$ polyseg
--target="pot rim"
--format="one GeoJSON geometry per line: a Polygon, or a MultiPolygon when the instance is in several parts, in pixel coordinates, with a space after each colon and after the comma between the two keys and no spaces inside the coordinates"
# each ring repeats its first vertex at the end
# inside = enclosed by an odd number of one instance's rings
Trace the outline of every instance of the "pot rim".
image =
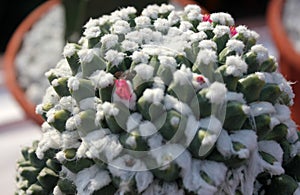
{"type": "Polygon", "coordinates": [[[15,64],[15,59],[18,52],[22,44],[24,36],[28,32],[35,22],[41,18],[49,9],[56,5],[60,3],[60,0],[48,0],[40,5],[31,12],[20,24],[15,31],[10,39],[5,51],[4,56],[4,72],[5,82],[8,89],[12,94],[19,104],[24,110],[27,117],[34,120],[39,125],[43,123],[44,119],[39,115],[35,113],[35,109],[36,105],[29,101],[23,89],[19,86],[17,78],[18,76],[15,70],[16,65],[15,64]]]}
{"type": "Polygon", "coordinates": [[[279,52],[279,58],[281,58],[288,61],[293,67],[299,70],[300,70],[300,55],[295,49],[291,41],[288,37],[288,35],[282,22],[282,16],[283,8],[285,1],[286,0],[270,0],[269,4],[267,8],[267,16],[266,14],[267,23],[270,33],[273,38],[273,40],[279,52]]]}

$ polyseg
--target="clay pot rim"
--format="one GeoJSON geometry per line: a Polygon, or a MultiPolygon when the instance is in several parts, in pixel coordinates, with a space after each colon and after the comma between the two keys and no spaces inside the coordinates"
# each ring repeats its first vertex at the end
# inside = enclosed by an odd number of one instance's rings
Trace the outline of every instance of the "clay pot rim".
{"type": "Polygon", "coordinates": [[[270,0],[269,4],[267,8],[267,15],[266,13],[267,24],[269,28],[271,36],[273,37],[274,43],[276,46],[279,52],[279,57],[281,57],[288,61],[293,67],[300,70],[300,66],[298,65],[300,61],[300,55],[295,49],[291,41],[288,37],[288,35],[282,22],[282,16],[283,8],[285,1],[286,0],[270,0]]]}
{"type": "Polygon", "coordinates": [[[36,105],[35,105],[27,99],[24,90],[19,86],[17,78],[17,74],[15,70],[15,59],[18,52],[22,44],[26,32],[30,30],[34,23],[40,19],[46,12],[54,6],[61,2],[58,0],[49,0],[35,8],[20,24],[15,31],[10,39],[4,54],[4,67],[5,79],[6,85],[8,89],[12,94],[19,104],[23,109],[27,117],[32,119],[38,124],[42,124],[44,120],[41,116],[35,113],[35,109],[36,105]]]}

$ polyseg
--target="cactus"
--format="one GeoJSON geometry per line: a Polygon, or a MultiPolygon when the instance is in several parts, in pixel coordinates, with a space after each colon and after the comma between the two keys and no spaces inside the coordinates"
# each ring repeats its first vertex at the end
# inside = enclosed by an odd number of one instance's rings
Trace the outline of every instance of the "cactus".
{"type": "Polygon", "coordinates": [[[179,12],[171,5],[149,5],[139,15],[133,7],[124,8],[97,19],[92,19],[86,24],[82,38],[76,43],[68,43],[63,50],[64,59],[59,62],[57,66],[46,73],[50,83],[42,104],[38,105],[36,111],[46,120],[42,126],[43,136],[37,144],[23,152],[24,159],[18,162],[18,194],[117,194],[272,194],[276,193],[281,195],[299,193],[299,142],[297,127],[291,118],[289,106],[293,104],[294,95],[289,84],[278,71],[276,59],[270,55],[265,47],[257,43],[258,34],[244,26],[235,26],[233,18],[228,13],[213,13],[209,15],[201,15],[199,6],[189,5],[179,12]]]}

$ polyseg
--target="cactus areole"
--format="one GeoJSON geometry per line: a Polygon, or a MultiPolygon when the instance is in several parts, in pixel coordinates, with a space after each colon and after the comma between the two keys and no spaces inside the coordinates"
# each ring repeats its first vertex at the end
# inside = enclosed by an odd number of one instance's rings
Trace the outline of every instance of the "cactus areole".
{"type": "Polygon", "coordinates": [[[299,144],[296,124],[291,120],[289,107],[293,104],[294,95],[288,82],[277,70],[277,62],[264,46],[256,43],[259,35],[245,26],[235,26],[233,18],[228,13],[213,13],[209,15],[201,15],[199,6],[189,5],[178,11],[171,5],[149,5],[138,15],[133,7],[124,8],[96,19],[91,19],[84,27],[83,37],[76,43],[66,43],[63,54],[64,58],[52,69],[46,73],[50,83],[42,104],[38,105],[36,111],[46,120],[42,126],[42,138],[21,151],[23,156],[18,162],[17,171],[17,194],[143,194],[147,195],[184,194],[278,194],[282,195],[299,194],[300,170],[299,144]]]}

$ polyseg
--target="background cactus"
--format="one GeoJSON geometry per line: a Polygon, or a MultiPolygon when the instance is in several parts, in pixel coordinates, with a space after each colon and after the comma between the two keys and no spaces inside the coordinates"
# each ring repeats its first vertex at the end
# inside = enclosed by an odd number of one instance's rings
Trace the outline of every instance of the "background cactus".
{"type": "Polygon", "coordinates": [[[58,63],[56,67],[46,73],[51,85],[47,91],[42,104],[37,106],[37,112],[45,118],[45,122],[42,126],[43,134],[41,140],[23,152],[24,159],[18,162],[18,185],[17,194],[192,194],[299,194],[299,144],[296,124],[291,120],[289,106],[293,104],[293,93],[289,84],[277,70],[277,62],[262,45],[257,44],[258,34],[244,26],[235,26],[233,18],[225,13],[200,14],[200,8],[195,5],[188,5],[181,11],[176,11],[172,5],[149,5],[139,16],[134,8],[130,7],[119,10],[98,19],[91,19],[85,26],[83,37],[76,43],[67,43],[63,53],[65,58],[58,63]]]}

